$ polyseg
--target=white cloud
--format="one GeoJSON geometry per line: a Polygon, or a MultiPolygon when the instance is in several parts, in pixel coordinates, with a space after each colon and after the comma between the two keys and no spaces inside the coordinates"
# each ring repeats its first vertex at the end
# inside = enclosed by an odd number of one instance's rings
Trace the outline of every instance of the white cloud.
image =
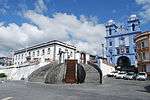
{"type": "Polygon", "coordinates": [[[42,12],[47,11],[47,7],[44,2],[43,0],[37,0],[37,2],[35,4],[35,11],[39,13],[44,13],[42,12]]]}
{"type": "Polygon", "coordinates": [[[95,54],[99,52],[100,52],[100,42],[104,42],[106,40],[104,39],[105,33],[105,28],[103,24],[99,24],[94,21],[96,20],[91,20],[89,21],[84,15],[84,20],[80,16],[79,20],[75,15],[69,15],[65,13],[57,13],[52,16],[53,17],[48,17],[41,14],[36,13],[33,11],[28,11],[23,15],[30,20],[32,24],[26,23],[24,23],[21,25],[20,26],[14,23],[10,23],[8,26],[4,26],[3,23],[0,27],[0,50],[5,51],[9,49],[17,49],[25,47],[28,44],[32,45],[36,43],[39,43],[49,41],[55,39],[73,44],[79,48],[81,50],[89,52],[95,54]]]}
{"type": "Polygon", "coordinates": [[[135,0],[137,4],[141,5],[142,7],[142,11],[139,13],[141,17],[142,17],[145,22],[146,22],[150,21],[150,0],[135,0]]]}

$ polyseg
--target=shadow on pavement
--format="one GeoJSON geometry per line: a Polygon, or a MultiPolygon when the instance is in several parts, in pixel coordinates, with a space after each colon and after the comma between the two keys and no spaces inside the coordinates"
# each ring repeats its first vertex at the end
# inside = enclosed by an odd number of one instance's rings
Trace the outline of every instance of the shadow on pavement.
{"type": "Polygon", "coordinates": [[[144,87],[146,91],[146,92],[150,93],[150,85],[144,87]]]}
{"type": "Polygon", "coordinates": [[[145,90],[136,90],[140,92],[145,92],[150,93],[150,85],[144,87],[145,90]]]}

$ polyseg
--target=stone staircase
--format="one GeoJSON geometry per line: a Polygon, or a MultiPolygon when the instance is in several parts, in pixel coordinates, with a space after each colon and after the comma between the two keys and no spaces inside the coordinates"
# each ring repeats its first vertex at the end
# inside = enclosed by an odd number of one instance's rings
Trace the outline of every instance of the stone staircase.
{"type": "Polygon", "coordinates": [[[41,67],[33,72],[28,76],[28,81],[33,82],[45,82],[45,77],[50,68],[58,65],[58,63],[56,62],[52,62],[54,63],[50,63],[42,67],[41,67]]]}
{"type": "Polygon", "coordinates": [[[85,81],[83,82],[88,83],[101,83],[102,79],[101,81],[102,77],[102,73],[100,69],[101,68],[97,68],[99,67],[94,64],[80,64],[83,66],[86,73],[85,81]]]}
{"type": "MultiPolygon", "coordinates": [[[[57,84],[61,83],[66,82],[66,78],[67,74],[66,73],[67,69],[66,64],[59,64],[56,62],[52,62],[54,63],[50,63],[42,67],[41,67],[33,72],[28,76],[28,81],[33,82],[40,82],[50,84],[57,84]]],[[[102,75],[100,68],[97,65],[93,64],[85,64],[79,63],[81,64],[77,64],[77,70],[72,70],[72,67],[69,71],[68,69],[69,73],[68,71],[69,77],[68,75],[70,81],[70,78],[71,80],[73,76],[70,76],[72,74],[71,70],[75,72],[77,76],[77,80],[75,80],[76,81],[72,83],[84,83],[82,82],[89,83],[100,83],[102,75]]],[[[76,79],[76,75],[75,78],[76,79]]]]}

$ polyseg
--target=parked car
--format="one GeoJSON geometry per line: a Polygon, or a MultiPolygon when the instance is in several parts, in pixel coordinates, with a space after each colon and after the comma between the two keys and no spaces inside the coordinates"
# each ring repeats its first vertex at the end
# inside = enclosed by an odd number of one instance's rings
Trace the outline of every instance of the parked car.
{"type": "Polygon", "coordinates": [[[116,76],[116,79],[123,79],[126,74],[126,72],[124,71],[119,72],[116,76]]]}
{"type": "Polygon", "coordinates": [[[139,80],[147,80],[147,73],[145,72],[139,72],[137,75],[136,79],[139,80]]]}
{"type": "Polygon", "coordinates": [[[136,75],[134,72],[128,72],[124,77],[125,80],[131,80],[135,79],[136,75]]]}
{"type": "Polygon", "coordinates": [[[114,77],[116,77],[117,76],[119,72],[117,71],[114,72],[114,77]]]}
{"type": "Polygon", "coordinates": [[[110,72],[110,73],[106,75],[109,77],[115,77],[116,76],[118,72],[116,71],[112,71],[114,72],[110,72]]]}

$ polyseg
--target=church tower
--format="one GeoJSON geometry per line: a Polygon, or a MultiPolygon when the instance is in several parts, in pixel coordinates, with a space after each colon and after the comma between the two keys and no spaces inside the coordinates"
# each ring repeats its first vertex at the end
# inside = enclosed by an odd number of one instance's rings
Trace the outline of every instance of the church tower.
{"type": "Polygon", "coordinates": [[[106,49],[106,55],[108,59],[109,63],[114,63],[114,60],[113,55],[115,52],[115,44],[114,46],[115,42],[115,41],[112,37],[116,35],[117,35],[117,28],[118,28],[114,20],[110,20],[106,23],[105,28],[106,26],[106,34],[107,32],[105,39],[106,37],[106,47],[107,51],[106,49]]]}
{"type": "Polygon", "coordinates": [[[117,32],[116,28],[117,30],[117,26],[114,21],[115,20],[109,20],[106,24],[105,28],[106,27],[107,36],[110,36],[115,35],[116,31],[117,32]]]}
{"type": "Polygon", "coordinates": [[[131,15],[128,19],[127,24],[128,22],[128,31],[131,32],[135,32],[140,31],[140,23],[139,18],[135,15],[131,15]]]}

